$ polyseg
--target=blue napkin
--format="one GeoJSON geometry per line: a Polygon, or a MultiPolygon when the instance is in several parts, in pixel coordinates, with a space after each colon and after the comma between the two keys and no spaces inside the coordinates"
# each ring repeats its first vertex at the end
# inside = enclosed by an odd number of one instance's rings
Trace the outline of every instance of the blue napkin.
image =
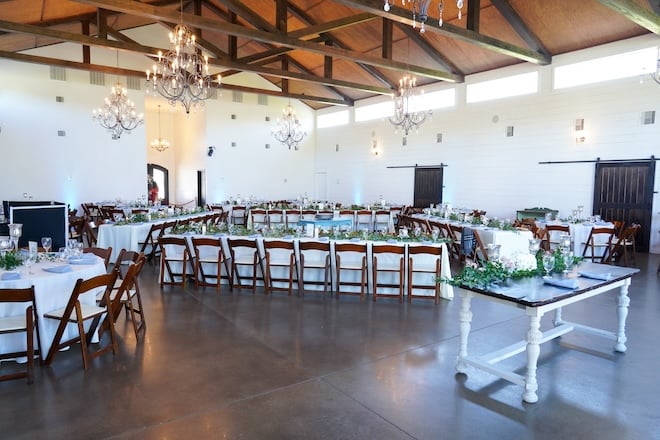
{"type": "Polygon", "coordinates": [[[72,270],[70,266],[68,265],[59,265],[61,266],[56,266],[44,268],[42,269],[45,271],[53,273],[62,273],[71,272],[72,270]]]}
{"type": "Polygon", "coordinates": [[[349,240],[352,242],[359,242],[360,240],[360,238],[354,237],[349,240]]]}
{"type": "Polygon", "coordinates": [[[601,273],[582,271],[578,271],[578,275],[583,277],[593,279],[607,281],[611,279],[612,277],[610,273],[601,273]]]}
{"type": "Polygon", "coordinates": [[[319,241],[324,242],[325,242],[329,241],[329,237],[321,237],[320,236],[319,241]]]}
{"type": "Polygon", "coordinates": [[[84,265],[88,265],[95,264],[97,261],[97,257],[93,255],[83,255],[83,256],[75,258],[73,257],[68,259],[68,263],[71,264],[84,265]]]}
{"type": "Polygon", "coordinates": [[[286,240],[291,239],[294,237],[290,235],[286,235],[282,238],[284,239],[288,239],[286,240]]]}
{"type": "Polygon", "coordinates": [[[20,273],[18,272],[4,272],[0,277],[1,280],[16,280],[20,279],[20,273]]]}
{"type": "Polygon", "coordinates": [[[247,237],[249,238],[256,238],[260,236],[260,234],[252,234],[247,237]]]}
{"type": "Polygon", "coordinates": [[[389,244],[396,244],[397,242],[397,240],[393,239],[388,239],[387,242],[389,244]]]}
{"type": "Polygon", "coordinates": [[[579,284],[578,280],[575,278],[568,278],[564,279],[554,278],[547,276],[543,277],[544,283],[558,287],[570,289],[574,289],[578,288],[579,284]]]}

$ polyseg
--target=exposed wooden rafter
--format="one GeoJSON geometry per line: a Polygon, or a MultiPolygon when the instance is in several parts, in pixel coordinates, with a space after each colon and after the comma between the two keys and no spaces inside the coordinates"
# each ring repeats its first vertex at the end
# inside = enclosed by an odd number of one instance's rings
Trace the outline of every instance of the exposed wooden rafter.
{"type": "MultiPolygon", "coordinates": [[[[326,55],[347,60],[384,68],[400,72],[410,72],[416,75],[443,81],[456,82],[461,82],[465,79],[458,75],[438,70],[380,58],[335,47],[330,47],[297,39],[284,35],[257,30],[235,25],[218,20],[187,14],[182,14],[185,22],[191,26],[201,29],[236,35],[241,37],[263,42],[277,44],[325,56],[326,55]]],[[[175,12],[130,0],[74,0],[80,3],[91,5],[129,14],[151,18],[156,20],[171,21],[176,21],[181,17],[175,12]]]]}
{"type": "MultiPolygon", "coordinates": [[[[655,13],[648,11],[631,0],[596,0],[600,3],[618,12],[637,24],[656,34],[660,34],[660,16],[657,12],[655,13]]],[[[657,3],[654,7],[654,11],[657,11],[657,3]]]]}
{"type": "MultiPolygon", "coordinates": [[[[426,24],[426,32],[433,32],[462,41],[473,44],[479,47],[535,64],[545,65],[550,63],[551,59],[544,55],[536,51],[530,49],[518,47],[510,43],[486,36],[473,31],[455,26],[445,22],[442,26],[439,26],[437,17],[431,17],[430,14],[426,24]]],[[[382,6],[383,2],[380,0],[334,0],[334,1],[356,9],[369,12],[396,21],[409,25],[413,24],[412,17],[409,10],[393,5],[388,12],[384,11],[382,6]]]]}

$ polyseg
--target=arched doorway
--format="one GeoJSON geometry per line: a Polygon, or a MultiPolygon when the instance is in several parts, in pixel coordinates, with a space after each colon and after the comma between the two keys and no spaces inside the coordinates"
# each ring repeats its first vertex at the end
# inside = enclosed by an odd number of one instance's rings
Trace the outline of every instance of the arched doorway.
{"type": "Polygon", "coordinates": [[[153,181],[158,185],[158,198],[161,202],[162,205],[169,205],[169,174],[168,169],[156,164],[147,164],[147,174],[152,177],[153,181]]]}

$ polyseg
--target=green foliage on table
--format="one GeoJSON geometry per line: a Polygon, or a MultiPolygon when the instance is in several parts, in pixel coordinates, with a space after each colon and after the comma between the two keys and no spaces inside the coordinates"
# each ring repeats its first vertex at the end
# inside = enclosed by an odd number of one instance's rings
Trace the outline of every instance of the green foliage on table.
{"type": "Polygon", "coordinates": [[[150,221],[148,214],[140,213],[138,213],[132,216],[130,221],[133,223],[141,223],[150,221]]]}
{"type": "Polygon", "coordinates": [[[448,218],[452,221],[459,221],[460,219],[459,215],[456,213],[450,213],[448,218]]]}
{"type": "Polygon", "coordinates": [[[7,270],[11,270],[22,265],[23,264],[23,260],[20,254],[13,251],[7,251],[4,256],[0,255],[0,268],[7,270]]]}
{"type": "Polygon", "coordinates": [[[361,205],[357,205],[353,204],[350,208],[352,210],[364,210],[365,208],[365,207],[361,205]]]}
{"type": "Polygon", "coordinates": [[[461,287],[484,289],[491,285],[503,283],[508,279],[518,279],[537,276],[542,274],[542,268],[521,270],[517,269],[512,270],[508,268],[500,261],[487,261],[484,265],[467,264],[462,271],[451,279],[443,278],[438,281],[461,287]]]}

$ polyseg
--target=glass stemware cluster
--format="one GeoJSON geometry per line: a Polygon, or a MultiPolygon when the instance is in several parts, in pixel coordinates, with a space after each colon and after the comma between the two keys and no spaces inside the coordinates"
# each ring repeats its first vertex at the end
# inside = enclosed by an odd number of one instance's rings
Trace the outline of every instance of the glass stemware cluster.
{"type": "Polygon", "coordinates": [[[22,224],[14,223],[10,223],[12,224],[8,224],[9,234],[11,242],[15,251],[18,251],[18,246],[19,240],[22,234],[22,224]]]}
{"type": "Polygon", "coordinates": [[[574,255],[572,251],[572,238],[570,234],[561,234],[559,238],[559,245],[561,254],[563,258],[564,264],[564,273],[568,273],[572,270],[574,255]]]}

